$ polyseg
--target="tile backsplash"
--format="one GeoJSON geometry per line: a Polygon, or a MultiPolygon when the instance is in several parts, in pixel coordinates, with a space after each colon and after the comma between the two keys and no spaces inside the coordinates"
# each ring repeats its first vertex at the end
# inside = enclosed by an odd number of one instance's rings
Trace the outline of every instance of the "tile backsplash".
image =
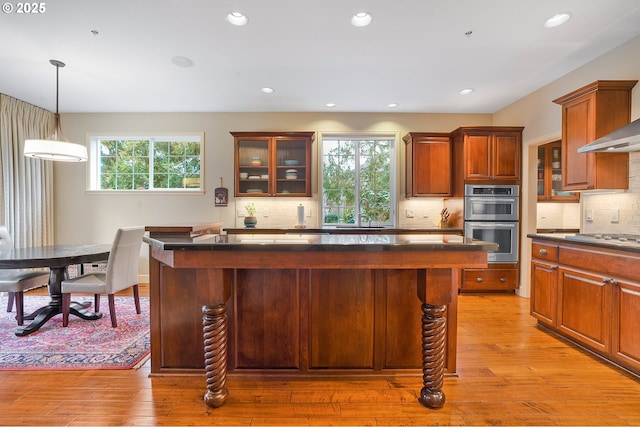
{"type": "Polygon", "coordinates": [[[625,192],[614,192],[608,193],[582,192],[582,231],[588,233],[592,232],[615,233],[640,234],[640,152],[634,152],[630,154],[629,169],[629,189],[625,192]]]}
{"type": "MultiPolygon", "coordinates": [[[[537,228],[565,228],[580,229],[584,232],[602,232],[640,234],[640,153],[630,153],[630,170],[629,189],[625,192],[582,192],[580,203],[537,203],[537,228]],[[588,213],[591,220],[585,219],[588,213]],[[617,222],[613,219],[617,213],[617,222]]],[[[297,222],[297,207],[301,204],[305,206],[305,226],[310,227],[319,227],[321,222],[319,207],[321,203],[317,194],[310,198],[280,199],[276,200],[272,198],[236,199],[235,206],[236,211],[235,220],[235,227],[243,227],[244,215],[244,206],[252,200],[257,206],[258,227],[294,227],[297,222]]],[[[440,213],[445,206],[452,215],[452,226],[461,227],[463,203],[461,199],[425,198],[409,198],[398,201],[397,226],[403,228],[428,228],[437,227],[440,220],[440,213]]]]}
{"type": "MultiPolygon", "coordinates": [[[[305,208],[305,226],[309,228],[319,227],[321,223],[319,206],[320,202],[319,197],[314,197],[302,199],[298,198],[292,199],[282,198],[276,200],[272,198],[239,198],[235,200],[235,227],[244,227],[245,206],[252,201],[256,208],[256,216],[258,220],[258,227],[265,228],[293,228],[297,222],[297,208],[301,203],[305,208]]],[[[398,204],[397,225],[401,228],[432,228],[438,226],[442,209],[446,206],[452,216],[452,226],[461,226],[455,222],[462,219],[462,200],[445,200],[441,198],[413,198],[400,200],[398,204]]]]}
{"type": "Polygon", "coordinates": [[[580,229],[580,203],[552,203],[546,202],[544,203],[537,203],[537,229],[580,229]]]}
{"type": "Polygon", "coordinates": [[[279,199],[269,198],[239,198],[235,200],[236,215],[235,216],[235,227],[240,228],[244,227],[245,206],[249,203],[253,202],[256,208],[257,226],[261,228],[293,228],[297,223],[297,209],[300,204],[304,205],[305,217],[304,225],[309,228],[316,228],[319,224],[318,212],[319,200],[313,197],[311,198],[283,198],[279,199]]]}

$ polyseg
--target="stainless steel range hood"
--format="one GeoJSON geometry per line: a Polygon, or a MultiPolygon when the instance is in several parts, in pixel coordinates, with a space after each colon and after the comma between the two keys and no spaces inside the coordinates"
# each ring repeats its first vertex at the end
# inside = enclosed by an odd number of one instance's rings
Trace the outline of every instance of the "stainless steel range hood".
{"type": "Polygon", "coordinates": [[[601,152],[625,152],[640,151],[640,119],[638,119],[602,137],[597,139],[586,145],[578,149],[578,153],[601,152]]]}

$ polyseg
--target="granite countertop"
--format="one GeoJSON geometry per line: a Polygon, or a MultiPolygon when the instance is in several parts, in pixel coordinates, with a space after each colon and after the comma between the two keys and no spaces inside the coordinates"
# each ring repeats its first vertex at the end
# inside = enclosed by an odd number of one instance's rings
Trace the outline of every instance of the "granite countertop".
{"type": "Polygon", "coordinates": [[[208,235],[195,238],[168,236],[144,237],[144,241],[153,247],[165,250],[188,250],[265,251],[274,250],[297,251],[438,251],[447,250],[456,251],[463,250],[476,251],[480,250],[495,251],[499,246],[494,243],[469,239],[462,236],[450,234],[340,234],[300,233],[298,234],[249,234],[227,235],[208,235]]]}
{"type": "Polygon", "coordinates": [[[348,227],[324,226],[317,228],[288,228],[284,227],[280,228],[276,227],[270,228],[266,227],[264,228],[260,227],[250,228],[242,227],[238,228],[228,227],[222,230],[228,234],[284,234],[295,233],[316,234],[320,233],[331,234],[456,234],[463,235],[463,228],[441,228],[437,227],[429,228],[404,228],[368,227],[348,227]]]}
{"type": "Polygon", "coordinates": [[[576,233],[532,233],[527,235],[527,237],[532,238],[553,241],[564,243],[579,244],[588,246],[621,250],[640,254],[640,243],[630,241],[628,242],[623,242],[614,240],[594,239],[586,241],[584,240],[578,240],[576,237],[576,233]]]}

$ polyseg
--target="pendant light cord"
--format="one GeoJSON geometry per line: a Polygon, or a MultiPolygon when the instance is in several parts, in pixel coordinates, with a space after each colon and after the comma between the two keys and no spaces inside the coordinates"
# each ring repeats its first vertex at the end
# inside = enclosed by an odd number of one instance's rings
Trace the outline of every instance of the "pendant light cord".
{"type": "Polygon", "coordinates": [[[64,67],[66,64],[58,60],[53,59],[49,61],[49,62],[56,67],[56,105],[55,120],[54,139],[59,140],[60,138],[64,139],[64,135],[62,132],[60,124],[59,107],[59,71],[60,67],[64,67]]]}

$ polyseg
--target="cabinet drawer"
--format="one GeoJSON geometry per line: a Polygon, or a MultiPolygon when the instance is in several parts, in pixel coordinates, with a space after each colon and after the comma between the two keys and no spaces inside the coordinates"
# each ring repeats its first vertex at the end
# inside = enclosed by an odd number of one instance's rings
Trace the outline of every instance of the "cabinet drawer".
{"type": "Polygon", "coordinates": [[[518,288],[518,269],[463,269],[462,290],[514,290],[518,288]]]}
{"type": "Polygon", "coordinates": [[[560,246],[558,261],[561,264],[585,270],[593,271],[606,276],[625,277],[636,281],[640,281],[640,265],[637,254],[611,250],[591,248],[587,246],[575,245],[571,247],[560,246]]]}
{"type": "Polygon", "coordinates": [[[532,245],[532,257],[534,258],[551,262],[558,262],[558,245],[542,243],[538,242],[534,242],[532,245]]]}

